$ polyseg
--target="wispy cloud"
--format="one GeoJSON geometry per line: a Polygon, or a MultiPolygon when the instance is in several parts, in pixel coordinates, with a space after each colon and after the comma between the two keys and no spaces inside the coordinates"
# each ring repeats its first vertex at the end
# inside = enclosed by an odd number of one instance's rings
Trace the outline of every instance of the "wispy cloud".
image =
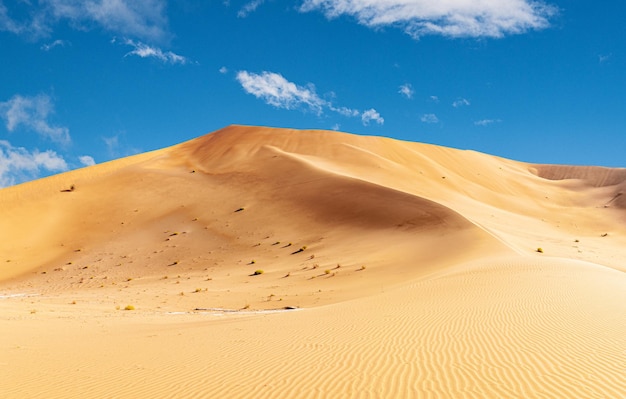
{"type": "Polygon", "coordinates": [[[239,71],[235,77],[245,91],[264,101],[267,104],[279,108],[290,110],[296,109],[313,112],[319,115],[323,114],[325,109],[347,117],[356,117],[361,116],[364,125],[368,124],[371,120],[375,120],[377,123],[381,124],[385,121],[373,108],[362,113],[358,110],[342,106],[336,106],[331,102],[319,96],[316,92],[315,86],[310,83],[304,86],[301,86],[289,81],[280,74],[272,72],[265,71],[259,74],[253,73],[246,71],[239,71]]]}
{"type": "Polygon", "coordinates": [[[257,8],[265,2],[265,0],[252,0],[244,5],[238,12],[237,15],[239,18],[243,18],[247,17],[250,13],[255,12],[257,8]]]}
{"type": "Polygon", "coordinates": [[[64,159],[55,152],[51,150],[41,152],[38,150],[29,151],[25,148],[12,146],[8,141],[0,140],[0,187],[5,187],[16,184],[39,177],[42,171],[53,172],[60,172],[68,170],[68,166],[64,159]]]}
{"type": "Polygon", "coordinates": [[[354,17],[359,23],[372,28],[390,26],[402,28],[405,32],[415,38],[427,35],[440,35],[450,37],[502,37],[509,34],[520,34],[530,30],[542,29],[549,26],[549,19],[558,12],[558,8],[542,1],[528,0],[489,0],[479,1],[457,0],[434,1],[430,0],[387,0],[383,1],[365,0],[304,0],[300,8],[304,13],[320,9],[328,18],[335,18],[345,15],[354,17]]]}
{"type": "Polygon", "coordinates": [[[66,144],[70,142],[70,138],[69,129],[65,127],[51,126],[48,121],[49,115],[54,113],[54,106],[50,97],[44,93],[33,97],[19,95],[15,95],[6,102],[0,102],[0,117],[6,121],[6,129],[11,132],[21,127],[35,132],[44,137],[61,144],[66,144]]]}
{"type": "Polygon", "coordinates": [[[414,98],[413,97],[414,91],[411,84],[407,83],[402,85],[401,85],[398,92],[404,96],[408,99],[414,98]]]}
{"type": "Polygon", "coordinates": [[[362,122],[365,126],[369,125],[370,121],[374,121],[378,124],[384,124],[384,119],[376,110],[372,108],[363,112],[361,116],[362,122]]]}
{"type": "Polygon", "coordinates": [[[304,87],[289,81],[279,74],[265,71],[260,74],[251,73],[246,71],[241,71],[237,73],[236,78],[247,93],[251,94],[269,104],[278,108],[291,109],[305,108],[321,115],[323,108],[327,106],[327,102],[318,96],[315,91],[315,87],[311,84],[304,87]]]}
{"type": "Polygon", "coordinates": [[[113,34],[153,41],[163,41],[169,38],[167,17],[165,16],[166,0],[144,0],[140,1],[128,0],[46,0],[37,2],[25,1],[15,3],[10,10],[0,2],[0,30],[27,36],[34,39],[38,39],[49,36],[55,25],[62,21],[69,21],[71,26],[81,29],[88,29],[96,26],[113,34]],[[25,17],[18,19],[10,14],[17,15],[24,15],[25,17]]]}
{"type": "Polygon", "coordinates": [[[44,51],[49,51],[57,47],[62,47],[67,46],[69,42],[63,40],[57,39],[50,43],[44,44],[39,48],[44,51]]]}
{"type": "Polygon", "coordinates": [[[441,102],[440,101],[439,97],[434,95],[433,95],[429,97],[430,101],[437,103],[441,102]]]}
{"type": "MultiPolygon", "coordinates": [[[[183,56],[174,53],[170,51],[164,51],[157,47],[148,45],[144,43],[135,41],[130,39],[125,39],[123,43],[134,48],[124,56],[135,55],[144,58],[154,58],[165,63],[176,64],[185,64],[189,63],[189,59],[183,56]]],[[[116,42],[115,38],[112,42],[116,42]]]]}
{"type": "Polygon", "coordinates": [[[483,119],[474,122],[474,125],[479,126],[487,126],[492,124],[501,122],[501,120],[499,119],[483,119]]]}
{"type": "Polygon", "coordinates": [[[92,166],[96,164],[94,158],[88,155],[82,155],[84,156],[79,156],[78,158],[81,164],[85,166],[92,166]]]}
{"type": "Polygon", "coordinates": [[[219,70],[219,71],[221,74],[225,74],[228,73],[228,68],[224,66],[222,66],[219,70]]]}
{"type": "Polygon", "coordinates": [[[452,106],[456,108],[457,108],[471,105],[470,101],[464,98],[460,98],[456,100],[452,103],[452,106]]]}
{"type": "Polygon", "coordinates": [[[423,123],[434,124],[438,123],[439,121],[438,117],[434,114],[430,113],[428,114],[423,114],[420,119],[423,123]]]}

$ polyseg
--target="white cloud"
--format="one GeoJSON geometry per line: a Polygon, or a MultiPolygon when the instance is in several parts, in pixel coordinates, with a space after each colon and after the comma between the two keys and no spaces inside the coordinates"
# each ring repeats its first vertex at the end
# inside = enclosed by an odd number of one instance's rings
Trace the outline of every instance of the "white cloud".
{"type": "Polygon", "coordinates": [[[69,21],[72,27],[80,29],[88,29],[95,25],[114,34],[139,38],[152,41],[164,41],[169,37],[167,19],[165,15],[166,0],[144,0],[140,1],[128,0],[41,0],[37,3],[28,1],[19,2],[13,6],[12,13],[27,16],[21,20],[16,20],[10,16],[7,8],[0,2],[0,30],[8,31],[12,33],[27,35],[35,39],[49,36],[55,25],[62,21],[69,21]]]}
{"type": "Polygon", "coordinates": [[[21,147],[14,147],[8,141],[0,140],[0,187],[4,187],[16,184],[39,177],[41,171],[56,172],[66,171],[68,167],[64,159],[55,152],[50,150],[42,152],[35,150],[31,152],[21,147]]]}
{"type": "Polygon", "coordinates": [[[434,95],[429,97],[432,102],[439,103],[440,101],[439,97],[434,95]]]}
{"type": "MultiPolygon", "coordinates": [[[[311,111],[319,115],[323,114],[325,109],[347,117],[356,117],[361,116],[362,121],[366,126],[372,119],[381,124],[385,121],[373,108],[362,113],[358,110],[342,106],[335,106],[332,102],[322,98],[316,93],[315,86],[309,83],[305,86],[301,86],[289,81],[280,74],[266,71],[259,74],[253,73],[246,71],[238,71],[236,78],[246,92],[262,100],[269,105],[279,108],[291,110],[298,109],[311,111]]],[[[330,93],[330,97],[334,98],[334,93],[330,93]]]]}
{"type": "Polygon", "coordinates": [[[340,129],[340,125],[337,123],[336,123],[330,128],[335,131],[339,131],[340,129]]]}
{"type": "Polygon", "coordinates": [[[237,73],[236,78],[247,93],[251,94],[269,104],[278,108],[291,109],[296,109],[302,107],[307,108],[314,112],[321,114],[323,109],[328,103],[317,95],[315,91],[315,87],[311,84],[306,87],[299,86],[289,81],[279,74],[265,71],[260,74],[250,73],[246,71],[241,71],[237,73]]]}
{"type": "Polygon", "coordinates": [[[559,9],[542,1],[530,0],[482,0],[478,1],[464,0],[338,0],[304,0],[300,8],[302,12],[321,10],[329,19],[345,15],[354,17],[360,24],[373,28],[388,26],[400,27],[408,34],[415,38],[427,35],[440,35],[450,37],[502,37],[508,34],[519,34],[531,30],[549,27],[549,18],[556,14],[559,9]]]}
{"type": "Polygon", "coordinates": [[[328,106],[330,110],[338,113],[344,116],[349,117],[358,117],[360,114],[359,110],[353,109],[346,107],[333,107],[331,103],[327,103],[328,106]]]}
{"type": "Polygon", "coordinates": [[[96,164],[96,163],[93,157],[87,155],[83,155],[78,157],[81,164],[85,166],[91,166],[96,164]]]}
{"type": "Polygon", "coordinates": [[[425,114],[421,116],[420,120],[425,123],[431,124],[435,124],[439,122],[439,121],[438,117],[434,114],[430,113],[431,114],[425,114]]]}
{"type": "Polygon", "coordinates": [[[20,95],[16,95],[6,102],[0,102],[0,117],[6,121],[6,128],[11,132],[22,126],[58,143],[65,144],[70,142],[69,128],[63,127],[59,127],[51,126],[47,120],[49,115],[55,112],[50,96],[41,94],[33,97],[25,97],[20,95]]]}
{"type": "Polygon", "coordinates": [[[102,139],[106,145],[108,154],[112,157],[117,156],[119,147],[120,147],[119,141],[119,137],[120,136],[116,135],[115,136],[107,137],[102,137],[102,139]]]}
{"type": "Polygon", "coordinates": [[[452,103],[452,106],[456,108],[464,106],[468,106],[471,104],[468,99],[463,98],[459,98],[461,99],[458,99],[452,103]]]}
{"type": "Polygon", "coordinates": [[[224,66],[222,66],[219,70],[219,71],[221,74],[225,74],[228,73],[228,68],[227,68],[224,66]]]}
{"type": "Polygon", "coordinates": [[[474,125],[479,126],[486,126],[492,124],[501,122],[501,120],[497,119],[482,119],[484,120],[479,120],[474,122],[474,125]]]}
{"type": "Polygon", "coordinates": [[[239,18],[243,18],[247,17],[250,13],[255,12],[257,8],[265,2],[265,0],[252,0],[243,6],[239,11],[237,15],[239,18]]]}
{"type": "Polygon", "coordinates": [[[134,55],[144,58],[154,58],[165,63],[176,64],[185,64],[190,61],[185,57],[174,53],[170,51],[164,51],[157,47],[148,45],[144,43],[134,41],[130,39],[126,39],[123,43],[134,48],[132,51],[128,52],[125,56],[134,55]]]}
{"type": "Polygon", "coordinates": [[[373,108],[363,112],[361,116],[362,122],[365,126],[369,125],[369,122],[373,120],[377,123],[382,125],[384,122],[384,118],[382,118],[380,114],[374,109],[373,108]]]}
{"type": "Polygon", "coordinates": [[[44,51],[49,51],[55,48],[56,47],[63,47],[69,43],[65,41],[57,39],[50,43],[44,44],[39,48],[44,51]]]}
{"type": "Polygon", "coordinates": [[[406,97],[407,99],[411,99],[413,97],[414,91],[411,85],[412,84],[407,83],[402,85],[401,85],[399,89],[399,93],[406,97]]]}

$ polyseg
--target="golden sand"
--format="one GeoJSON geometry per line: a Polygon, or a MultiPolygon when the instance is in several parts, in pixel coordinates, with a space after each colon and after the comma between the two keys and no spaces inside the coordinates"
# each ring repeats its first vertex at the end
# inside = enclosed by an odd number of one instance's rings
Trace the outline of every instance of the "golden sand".
{"type": "Polygon", "coordinates": [[[341,133],[233,126],[176,146],[83,169],[0,190],[0,398],[618,398],[626,396],[626,253],[626,169],[526,164],[470,151],[341,133]]]}

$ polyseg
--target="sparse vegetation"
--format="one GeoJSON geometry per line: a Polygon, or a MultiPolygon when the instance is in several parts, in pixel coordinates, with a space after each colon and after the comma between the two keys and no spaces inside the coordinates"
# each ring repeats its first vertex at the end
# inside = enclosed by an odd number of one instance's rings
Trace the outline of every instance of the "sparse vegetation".
{"type": "Polygon", "coordinates": [[[240,212],[245,210],[245,208],[241,207],[236,210],[234,211],[236,212],[240,212]]]}
{"type": "Polygon", "coordinates": [[[363,264],[359,270],[365,270],[366,268],[365,264],[364,266],[363,264]]]}
{"type": "Polygon", "coordinates": [[[541,253],[543,253],[544,252],[542,248],[540,247],[538,248],[537,248],[536,252],[541,253]]]}
{"type": "Polygon", "coordinates": [[[135,307],[132,305],[129,305],[125,306],[124,310],[131,311],[131,310],[135,310],[135,307]]]}
{"type": "Polygon", "coordinates": [[[257,276],[255,275],[260,275],[264,273],[264,271],[260,269],[256,270],[255,270],[253,274],[253,275],[257,276]]]}
{"type": "Polygon", "coordinates": [[[323,272],[328,275],[329,274],[331,273],[331,270],[329,269],[327,269],[323,272]]]}

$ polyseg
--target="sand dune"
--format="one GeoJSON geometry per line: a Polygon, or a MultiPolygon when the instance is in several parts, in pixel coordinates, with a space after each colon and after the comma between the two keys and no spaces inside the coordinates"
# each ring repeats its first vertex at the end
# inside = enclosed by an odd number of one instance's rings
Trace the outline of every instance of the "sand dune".
{"type": "Polygon", "coordinates": [[[132,397],[408,397],[613,398],[626,396],[626,236],[625,169],[527,164],[470,151],[334,132],[232,126],[180,145],[0,190],[0,373],[0,396],[9,398],[132,397]]]}

